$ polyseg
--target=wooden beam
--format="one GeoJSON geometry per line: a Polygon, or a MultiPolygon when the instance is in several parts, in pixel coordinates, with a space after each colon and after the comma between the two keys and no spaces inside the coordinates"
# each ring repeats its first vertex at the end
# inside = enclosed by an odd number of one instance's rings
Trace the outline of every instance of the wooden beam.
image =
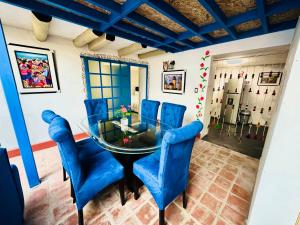
{"type": "Polygon", "coordinates": [[[87,44],[91,42],[99,37],[99,34],[100,34],[100,36],[103,34],[98,33],[94,32],[92,29],[88,29],[86,30],[76,37],[73,41],[74,46],[78,47],[82,47],[87,44]]]}
{"type": "Polygon", "coordinates": [[[141,59],[149,58],[152,57],[164,54],[166,53],[166,51],[160,50],[152,50],[154,51],[145,52],[147,53],[138,54],[138,58],[141,59]]]}
{"type": "Polygon", "coordinates": [[[105,33],[105,34],[102,35],[98,37],[89,43],[88,46],[89,50],[94,51],[96,51],[104,47],[108,42],[113,41],[115,40],[115,36],[111,35],[105,33]]]}
{"type": "Polygon", "coordinates": [[[120,58],[121,57],[129,55],[134,53],[144,48],[146,46],[141,45],[143,44],[138,43],[134,43],[130,45],[125,47],[118,50],[118,54],[120,58]]]}
{"type": "Polygon", "coordinates": [[[32,23],[33,33],[35,37],[38,41],[44,42],[47,39],[50,25],[52,18],[53,17],[45,15],[32,11],[33,16],[32,17],[32,23]]]}

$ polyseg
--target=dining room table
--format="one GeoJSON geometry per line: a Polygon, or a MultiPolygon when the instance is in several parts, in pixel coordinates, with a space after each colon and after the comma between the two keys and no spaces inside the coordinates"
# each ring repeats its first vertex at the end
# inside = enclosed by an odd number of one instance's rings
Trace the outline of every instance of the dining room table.
{"type": "Polygon", "coordinates": [[[138,114],[133,114],[132,116],[125,118],[125,124],[124,122],[124,118],[107,118],[107,115],[95,114],[82,119],[79,125],[82,131],[86,133],[91,138],[92,138],[99,147],[99,151],[103,149],[111,152],[120,163],[124,166],[125,182],[130,191],[134,192],[134,189],[143,185],[141,181],[133,175],[133,163],[137,160],[150,154],[160,150],[164,133],[171,128],[168,124],[163,124],[158,120],[149,119],[138,114]]]}

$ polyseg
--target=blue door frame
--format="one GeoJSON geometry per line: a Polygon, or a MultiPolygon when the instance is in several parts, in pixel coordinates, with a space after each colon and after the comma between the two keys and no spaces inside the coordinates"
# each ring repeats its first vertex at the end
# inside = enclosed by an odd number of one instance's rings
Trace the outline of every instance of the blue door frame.
{"type": "MultiPolygon", "coordinates": [[[[102,59],[92,57],[88,56],[81,56],[82,59],[84,64],[85,70],[84,69],[85,74],[86,88],[87,98],[90,99],[92,98],[91,88],[99,88],[97,87],[91,87],[90,82],[90,75],[94,75],[98,73],[92,73],[89,69],[88,61],[90,60],[93,61],[97,61],[99,64],[99,76],[100,74],[109,75],[107,74],[102,73],[100,63],[104,62],[105,63],[110,63],[110,76],[113,76],[112,68],[111,64],[117,64],[124,65],[128,66],[129,72],[130,75],[130,66],[134,66],[147,69],[146,70],[146,99],[148,99],[148,65],[144,64],[140,64],[131,62],[125,62],[120,60],[102,59]]],[[[102,77],[101,80],[101,86],[105,88],[109,88],[109,86],[102,86],[102,77]]],[[[122,74],[121,69],[118,73],[122,74]]],[[[101,96],[103,97],[103,90],[101,96]]],[[[114,105],[113,103],[113,112],[114,110],[114,105]]],[[[130,89],[130,83],[129,85],[129,91],[130,89]]],[[[118,88],[120,88],[124,85],[122,85],[118,88]]],[[[113,83],[112,86],[114,86],[113,83]]]]}
{"type": "Polygon", "coordinates": [[[14,78],[10,60],[9,55],[7,49],[5,38],[2,26],[1,19],[0,22],[0,80],[1,80],[4,93],[15,132],[15,133],[23,162],[28,181],[30,188],[40,184],[40,180],[38,174],[28,134],[24,117],[18,93],[14,78]]]}

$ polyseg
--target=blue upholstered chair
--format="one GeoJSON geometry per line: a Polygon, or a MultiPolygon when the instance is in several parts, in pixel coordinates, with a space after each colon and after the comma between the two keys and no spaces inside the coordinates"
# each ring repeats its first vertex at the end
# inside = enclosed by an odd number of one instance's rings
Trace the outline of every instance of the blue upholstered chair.
{"type": "MultiPolygon", "coordinates": [[[[160,225],[164,225],[164,208],[175,199],[179,194],[183,193],[183,207],[186,208],[186,197],[185,193],[188,183],[189,166],[190,162],[191,154],[196,135],[203,129],[203,125],[200,121],[195,121],[183,127],[175,129],[171,129],[166,132],[163,138],[161,149],[161,151],[158,151],[135,162],[133,166],[133,172],[146,186],[153,196],[159,210],[160,225]]],[[[138,196],[138,190],[135,190],[135,196],[138,196]]]]}
{"type": "MultiPolygon", "coordinates": [[[[76,144],[78,147],[80,153],[79,154],[80,159],[83,160],[87,159],[92,156],[99,153],[100,152],[105,150],[96,144],[92,138],[87,138],[76,142],[76,144]]],[[[60,117],[62,116],[60,116],[52,111],[53,110],[44,110],[42,113],[42,117],[43,121],[49,124],[51,123],[54,118],[60,117]]],[[[66,119],[65,121],[66,125],[73,136],[73,134],[70,125],[66,119]]],[[[64,166],[63,169],[63,179],[65,182],[67,178],[66,176],[66,172],[64,166]]]]}
{"type": "Polygon", "coordinates": [[[165,124],[173,128],[178,128],[182,126],[182,125],[184,114],[186,110],[186,106],[180,105],[179,104],[167,103],[164,102],[162,105],[161,111],[161,115],[160,120],[162,124],[165,124]]]}
{"type": "Polygon", "coordinates": [[[0,178],[0,219],[0,224],[18,225],[22,225],[23,223],[24,201],[22,188],[17,167],[14,165],[10,165],[7,154],[6,149],[0,148],[0,169],[1,173],[0,178]]]}
{"type": "Polygon", "coordinates": [[[66,124],[66,122],[62,117],[57,117],[52,120],[49,127],[49,135],[58,145],[61,158],[64,166],[70,177],[76,200],[76,204],[78,211],[78,217],[80,225],[84,224],[82,208],[101,191],[107,186],[119,181],[119,188],[122,206],[125,204],[124,189],[124,184],[123,180],[124,176],[124,167],[114,158],[110,152],[104,151],[91,157],[86,160],[81,160],[79,156],[80,151],[73,138],[72,134],[66,124]]]}
{"type": "Polygon", "coordinates": [[[142,100],[141,109],[141,117],[143,118],[152,119],[150,120],[156,121],[157,119],[158,110],[160,103],[159,101],[156,101],[144,99],[142,100]]]}

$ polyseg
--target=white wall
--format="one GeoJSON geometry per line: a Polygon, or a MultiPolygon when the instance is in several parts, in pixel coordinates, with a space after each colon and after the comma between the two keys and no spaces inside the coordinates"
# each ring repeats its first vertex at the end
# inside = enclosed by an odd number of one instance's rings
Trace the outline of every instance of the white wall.
{"type": "MultiPolygon", "coordinates": [[[[194,94],[194,88],[198,88],[200,81],[200,66],[201,58],[206,50],[210,50],[212,56],[234,52],[248,51],[249,50],[286,45],[290,43],[291,41],[294,30],[289,30],[285,31],[279,32],[236,41],[234,41],[225,43],[187,51],[175,54],[167,54],[151,58],[148,60],[150,69],[149,74],[149,98],[152,99],[186,105],[187,106],[187,110],[185,114],[184,123],[186,123],[195,120],[196,109],[195,107],[198,94],[194,94]],[[175,69],[185,69],[187,72],[185,93],[182,95],[162,93],[161,88],[161,81],[162,65],[163,61],[168,61],[171,60],[176,60],[175,69]]],[[[201,134],[206,133],[205,131],[201,134]]]]}
{"type": "Polygon", "coordinates": [[[248,223],[250,225],[267,225],[271,224],[282,225],[291,225],[295,224],[300,208],[300,182],[299,173],[300,169],[299,124],[298,118],[300,113],[300,106],[299,101],[300,91],[299,87],[300,79],[299,73],[300,63],[300,27],[298,21],[298,26],[287,62],[286,69],[287,80],[283,85],[282,94],[279,101],[279,105],[266,139],[265,145],[260,164],[257,181],[254,192],[248,223]]]}
{"type": "MultiPolygon", "coordinates": [[[[31,143],[32,144],[38,143],[49,140],[47,125],[41,120],[41,112],[45,109],[51,109],[68,119],[71,125],[74,134],[83,132],[76,126],[86,114],[83,100],[85,99],[85,95],[83,91],[82,70],[80,55],[85,49],[75,48],[73,45],[72,40],[62,38],[55,36],[49,36],[48,40],[42,43],[37,41],[33,36],[31,31],[21,29],[7,26],[4,26],[4,31],[7,43],[13,43],[48,48],[56,51],[55,52],[57,66],[57,70],[59,78],[61,93],[39,94],[20,95],[21,102],[31,143]]],[[[0,91],[0,105],[1,105],[0,120],[1,127],[0,132],[0,143],[8,149],[18,148],[17,144],[3,92],[0,91]]],[[[3,88],[0,85],[0,90],[3,88]]],[[[109,52],[110,54],[114,52],[109,52]]]]}

